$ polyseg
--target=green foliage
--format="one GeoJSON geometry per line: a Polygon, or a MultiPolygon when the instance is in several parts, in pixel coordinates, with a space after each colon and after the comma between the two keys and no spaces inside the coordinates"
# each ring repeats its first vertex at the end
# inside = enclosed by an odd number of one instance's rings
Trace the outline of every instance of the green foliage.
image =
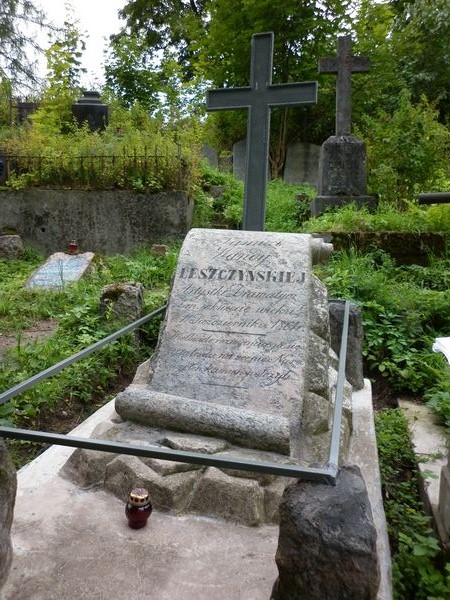
{"type": "Polygon", "coordinates": [[[130,108],[137,101],[146,111],[152,111],[159,105],[158,94],[159,77],[154,66],[151,54],[141,38],[134,34],[129,34],[116,35],[112,41],[105,60],[105,71],[106,89],[111,90],[124,106],[130,108]]]}
{"type": "Polygon", "coordinates": [[[34,53],[40,50],[36,37],[36,29],[33,25],[41,27],[46,26],[44,13],[39,9],[39,3],[35,3],[30,0],[2,0],[0,7],[0,74],[13,85],[29,87],[37,82],[34,61],[34,53]]]}
{"type": "Polygon", "coordinates": [[[52,42],[50,46],[45,52],[48,73],[39,108],[31,117],[35,129],[42,130],[44,134],[51,132],[55,134],[73,131],[75,126],[71,110],[72,103],[76,100],[80,92],[80,76],[86,70],[81,67],[81,60],[85,45],[83,38],[72,15],[70,6],[65,6],[68,13],[61,36],[52,42]]]}
{"type": "Polygon", "coordinates": [[[38,112],[31,127],[11,131],[3,143],[9,153],[18,157],[17,163],[22,173],[9,178],[8,185],[15,188],[22,188],[31,186],[74,187],[101,189],[134,189],[138,191],[148,190],[152,192],[175,189],[189,189],[195,182],[198,167],[200,138],[199,128],[189,123],[181,124],[176,128],[150,117],[143,107],[137,102],[128,110],[115,101],[110,104],[110,123],[104,132],[91,133],[87,128],[67,127],[61,132],[61,120],[53,120],[54,111],[46,104],[38,112]]]}
{"type": "MultiPolygon", "coordinates": [[[[165,256],[156,256],[143,248],[128,256],[114,256],[97,263],[88,279],[64,287],[61,291],[32,289],[24,289],[23,284],[42,259],[32,254],[21,260],[10,261],[0,260],[0,332],[16,335],[17,344],[8,351],[0,368],[0,389],[3,391],[84,348],[119,328],[122,324],[107,314],[103,319],[99,311],[100,290],[108,283],[120,281],[140,281],[147,290],[144,297],[144,311],[150,312],[163,304],[167,295],[170,278],[177,261],[178,247],[173,246],[165,256]],[[23,331],[41,319],[55,319],[59,324],[53,336],[43,341],[23,344],[23,331]]],[[[44,412],[53,412],[62,403],[75,399],[87,403],[95,396],[104,396],[111,384],[120,376],[132,373],[138,364],[148,357],[156,341],[160,319],[143,326],[141,332],[141,343],[138,349],[134,341],[134,333],[127,335],[13,399],[0,407],[0,422],[28,423],[44,412]]]]}
{"type": "Polygon", "coordinates": [[[363,349],[368,375],[387,377],[393,389],[423,394],[441,382],[445,374],[442,369],[442,358],[430,351],[434,338],[444,334],[450,330],[450,292],[441,275],[448,270],[448,260],[435,260],[429,267],[413,266],[396,267],[391,258],[381,250],[361,255],[354,251],[333,254],[328,265],[317,267],[317,273],[327,286],[330,297],[349,298],[361,307],[365,337],[363,349]]]}
{"type": "MultiPolygon", "coordinates": [[[[314,195],[314,189],[306,184],[302,185],[287,184],[279,180],[273,180],[268,183],[266,201],[266,217],[265,230],[270,231],[279,231],[292,232],[299,229],[299,224],[305,219],[305,215],[309,210],[309,204],[314,195]],[[304,200],[295,199],[299,194],[304,200]]],[[[204,207],[207,202],[212,220],[226,224],[232,228],[238,229],[242,226],[243,212],[244,185],[231,174],[222,173],[203,164],[202,169],[202,188],[207,193],[212,185],[223,186],[223,190],[219,196],[213,199],[208,196],[199,195],[200,206],[204,207]]]]}
{"type": "Polygon", "coordinates": [[[302,231],[307,232],[324,232],[328,231],[341,232],[380,231],[405,231],[419,233],[427,231],[446,231],[442,227],[445,223],[445,219],[437,217],[427,217],[431,208],[420,207],[412,203],[406,203],[402,211],[395,203],[381,202],[376,210],[372,212],[363,207],[358,208],[352,202],[337,209],[327,211],[317,217],[311,218],[303,224],[302,231]]]}
{"type": "Polygon", "coordinates": [[[414,453],[411,446],[406,418],[399,409],[383,411],[375,415],[375,421],[384,503],[393,560],[393,572],[394,598],[400,600],[410,599],[425,600],[444,600],[450,595],[450,564],[446,565],[443,573],[438,567],[437,560],[440,550],[436,537],[430,527],[430,519],[425,513],[419,498],[417,472],[414,453]]]}
{"type": "Polygon", "coordinates": [[[381,109],[376,117],[366,117],[361,120],[362,135],[367,145],[369,188],[377,194],[381,200],[401,203],[407,200],[413,200],[418,192],[440,189],[448,185],[449,169],[450,131],[438,121],[438,114],[423,96],[417,104],[411,104],[409,92],[403,91],[399,96],[397,109],[391,114],[381,109]]]}

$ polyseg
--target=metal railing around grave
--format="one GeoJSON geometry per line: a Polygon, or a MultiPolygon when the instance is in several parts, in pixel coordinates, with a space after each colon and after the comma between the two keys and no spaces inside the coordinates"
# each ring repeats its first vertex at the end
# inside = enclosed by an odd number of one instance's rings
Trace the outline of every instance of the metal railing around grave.
{"type": "MultiPolygon", "coordinates": [[[[253,461],[221,458],[210,455],[158,447],[147,447],[95,439],[78,438],[74,436],[15,428],[0,427],[0,437],[93,450],[183,462],[188,463],[284,476],[313,481],[326,482],[335,485],[338,472],[342,417],[349,316],[349,302],[345,300],[345,305],[335,398],[329,455],[327,463],[322,467],[309,467],[253,461]]],[[[96,343],[0,394],[0,405],[60,371],[146,323],[166,310],[167,304],[158,309],[97,342],[96,343]]]]}
{"type": "Polygon", "coordinates": [[[54,187],[58,186],[74,188],[115,189],[127,189],[157,191],[187,190],[190,170],[182,156],[181,147],[174,156],[156,151],[148,152],[145,147],[141,152],[134,149],[113,155],[96,155],[70,156],[62,154],[55,155],[30,155],[0,154],[0,185],[10,180],[12,188],[17,181],[17,186],[36,187],[54,187]]]}

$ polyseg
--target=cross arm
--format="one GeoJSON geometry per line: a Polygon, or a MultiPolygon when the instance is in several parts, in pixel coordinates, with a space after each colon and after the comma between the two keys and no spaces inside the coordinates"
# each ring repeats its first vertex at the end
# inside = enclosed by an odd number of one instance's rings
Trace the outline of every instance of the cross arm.
{"type": "MultiPolygon", "coordinates": [[[[333,57],[325,57],[319,60],[318,69],[319,73],[334,74],[338,73],[339,65],[338,59],[333,57]]],[[[351,70],[353,73],[362,72],[366,72],[370,70],[371,66],[371,62],[369,58],[361,56],[353,56],[351,63],[351,70]]]]}
{"type": "Polygon", "coordinates": [[[251,104],[251,87],[243,87],[241,88],[229,88],[208,90],[206,96],[206,107],[208,111],[231,109],[248,108],[251,104]]]}
{"type": "Polygon", "coordinates": [[[318,83],[314,81],[312,82],[307,82],[287,84],[270,85],[268,89],[268,105],[273,106],[297,105],[308,104],[312,104],[317,103],[317,97],[318,83]]]}

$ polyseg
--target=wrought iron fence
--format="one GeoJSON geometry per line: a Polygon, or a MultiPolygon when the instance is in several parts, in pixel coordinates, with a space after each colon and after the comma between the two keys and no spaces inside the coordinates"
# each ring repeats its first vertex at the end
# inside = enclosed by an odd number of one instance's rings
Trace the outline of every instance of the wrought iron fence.
{"type": "Polygon", "coordinates": [[[187,190],[190,173],[189,165],[182,156],[181,147],[176,155],[163,154],[157,151],[149,152],[145,148],[139,151],[133,150],[111,155],[95,155],[73,156],[60,154],[26,155],[6,154],[0,155],[0,183],[19,188],[26,187],[64,187],[90,189],[131,189],[150,192],[177,190],[187,190]]]}
{"type": "MultiPolygon", "coordinates": [[[[292,464],[291,465],[247,460],[228,459],[207,454],[197,453],[158,447],[145,447],[103,440],[79,438],[67,435],[28,430],[18,428],[0,427],[0,437],[23,440],[130,455],[163,459],[188,463],[262,473],[266,473],[312,481],[317,481],[335,484],[338,472],[342,417],[349,316],[349,302],[345,301],[345,305],[339,361],[339,366],[335,397],[329,454],[326,464],[322,467],[309,467],[292,464]]],[[[167,304],[79,352],[6,391],[0,394],[0,405],[40,382],[54,375],[74,363],[148,322],[166,310],[167,304]]]]}

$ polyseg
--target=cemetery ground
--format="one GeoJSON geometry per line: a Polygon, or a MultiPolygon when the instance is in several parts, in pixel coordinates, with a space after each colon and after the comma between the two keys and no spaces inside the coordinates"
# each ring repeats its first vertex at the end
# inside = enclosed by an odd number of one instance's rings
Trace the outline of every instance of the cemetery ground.
{"type": "MultiPolygon", "coordinates": [[[[398,266],[389,254],[379,249],[362,254],[353,249],[347,252],[336,252],[328,265],[317,267],[317,275],[325,282],[330,297],[349,298],[362,308],[365,333],[365,375],[372,378],[385,506],[393,555],[394,588],[397,598],[447,598],[450,591],[450,575],[419,498],[416,459],[411,448],[406,421],[396,406],[398,397],[410,397],[416,402],[428,402],[446,424],[450,424],[450,374],[443,357],[431,352],[432,340],[450,331],[449,255],[431,259],[428,265],[398,266]]],[[[0,340],[14,335],[16,343],[5,351],[0,374],[0,389],[4,390],[85,347],[119,328],[121,324],[99,314],[100,289],[108,283],[120,281],[139,281],[145,286],[144,309],[146,313],[162,305],[168,293],[170,277],[177,260],[178,246],[172,245],[164,256],[157,256],[143,248],[127,256],[98,258],[90,276],[59,291],[25,290],[22,285],[43,259],[28,248],[22,260],[0,261],[0,340]],[[46,339],[28,340],[26,332],[49,323],[58,327],[46,339]]],[[[140,345],[136,347],[134,335],[127,336],[28,391],[1,408],[1,422],[37,429],[66,433],[129,383],[138,364],[152,353],[158,334],[159,321],[145,326],[140,333],[140,345]]],[[[332,220],[333,228],[348,229],[353,227],[375,229],[391,224],[392,229],[431,228],[450,229],[447,208],[422,210],[415,208],[406,213],[385,209],[373,215],[347,208],[307,223],[298,202],[280,200],[281,186],[276,182],[270,185],[277,188],[278,211],[268,195],[268,217],[278,221],[278,229],[327,230],[332,220]]],[[[225,188],[217,200],[212,202],[207,189],[197,219],[231,220],[236,213],[233,191],[225,188]]],[[[10,445],[18,467],[37,453],[28,443],[10,445]]]]}

